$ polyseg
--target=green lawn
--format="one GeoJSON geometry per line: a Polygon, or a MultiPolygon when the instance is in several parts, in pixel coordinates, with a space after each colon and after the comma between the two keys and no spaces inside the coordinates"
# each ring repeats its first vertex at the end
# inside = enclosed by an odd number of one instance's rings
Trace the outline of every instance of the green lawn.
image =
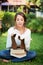
{"type": "MultiPolygon", "coordinates": [[[[13,64],[13,62],[5,63],[1,61],[0,60],[0,65],[43,65],[43,34],[36,33],[32,33],[32,41],[30,46],[30,50],[35,50],[37,53],[37,57],[33,60],[31,61],[33,62],[29,61],[19,62],[18,63],[14,62],[13,64]]],[[[7,36],[6,37],[7,33],[6,33],[1,36],[0,37],[0,50],[1,50],[5,49],[7,36]]]]}

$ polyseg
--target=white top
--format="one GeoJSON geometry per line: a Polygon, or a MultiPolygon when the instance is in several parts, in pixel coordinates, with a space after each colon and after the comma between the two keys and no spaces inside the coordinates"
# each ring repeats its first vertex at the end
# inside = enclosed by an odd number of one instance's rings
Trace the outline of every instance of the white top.
{"type": "Polygon", "coordinates": [[[12,34],[16,34],[15,40],[18,47],[19,45],[20,47],[21,42],[18,38],[19,35],[21,39],[24,39],[25,47],[27,51],[29,50],[30,46],[31,37],[31,33],[30,29],[28,29],[22,34],[19,33],[21,32],[13,27],[12,27],[8,29],[8,33],[7,40],[6,48],[8,49],[12,46],[12,42],[11,38],[12,34]]]}

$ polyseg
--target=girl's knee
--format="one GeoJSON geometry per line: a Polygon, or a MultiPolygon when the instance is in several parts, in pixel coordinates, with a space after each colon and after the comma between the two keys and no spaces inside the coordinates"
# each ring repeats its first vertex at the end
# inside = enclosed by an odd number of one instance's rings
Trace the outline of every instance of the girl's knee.
{"type": "Polygon", "coordinates": [[[35,55],[37,55],[35,51],[32,51],[32,56],[35,57],[37,56],[35,55]]]}
{"type": "Polygon", "coordinates": [[[3,56],[3,51],[0,51],[0,56],[3,56]]]}
{"type": "Polygon", "coordinates": [[[7,50],[1,50],[0,52],[0,56],[4,56],[7,52],[7,50]]]}
{"type": "Polygon", "coordinates": [[[29,51],[28,54],[29,55],[32,57],[35,57],[37,55],[35,51],[29,51]]]}

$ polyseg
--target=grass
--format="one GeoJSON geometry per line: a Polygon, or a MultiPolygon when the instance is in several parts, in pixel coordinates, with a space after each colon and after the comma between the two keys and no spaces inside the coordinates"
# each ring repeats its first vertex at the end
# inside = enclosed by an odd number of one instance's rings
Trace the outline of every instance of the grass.
{"type": "MultiPolygon", "coordinates": [[[[29,61],[20,62],[16,63],[18,62],[13,62],[5,63],[1,61],[0,60],[0,65],[43,65],[43,34],[36,33],[32,33],[32,41],[30,46],[30,50],[35,50],[37,53],[37,57],[33,60],[31,61],[33,62],[29,61]]],[[[0,37],[0,50],[6,49],[6,43],[7,37],[7,33],[5,33],[1,36],[0,37]]]]}

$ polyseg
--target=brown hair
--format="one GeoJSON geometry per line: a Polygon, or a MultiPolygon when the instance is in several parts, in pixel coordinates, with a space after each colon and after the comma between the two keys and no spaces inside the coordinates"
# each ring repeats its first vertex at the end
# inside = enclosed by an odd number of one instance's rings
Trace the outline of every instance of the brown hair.
{"type": "Polygon", "coordinates": [[[14,20],[16,21],[17,16],[20,15],[24,18],[25,23],[24,24],[26,23],[26,17],[24,13],[23,12],[19,12],[17,13],[16,14],[14,20]]]}

